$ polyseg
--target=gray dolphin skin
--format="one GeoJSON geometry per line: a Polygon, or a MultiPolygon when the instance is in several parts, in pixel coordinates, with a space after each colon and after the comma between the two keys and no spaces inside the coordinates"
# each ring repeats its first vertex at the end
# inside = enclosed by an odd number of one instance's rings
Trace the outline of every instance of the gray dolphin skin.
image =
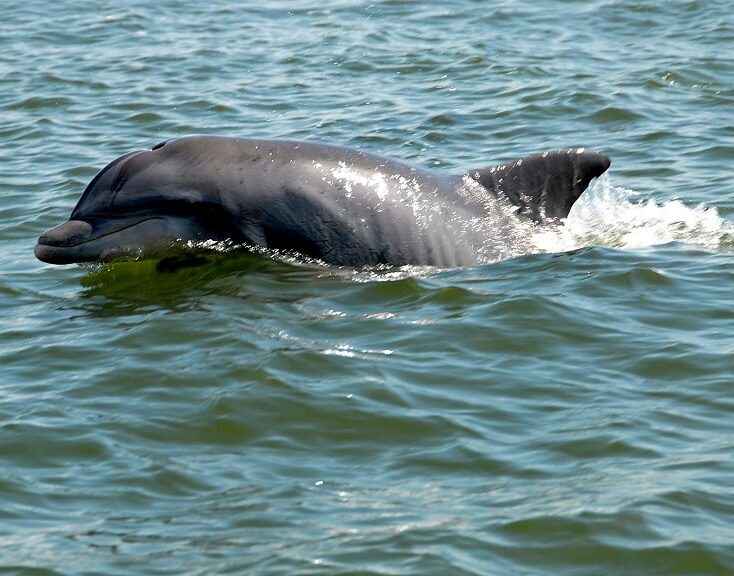
{"type": "Polygon", "coordinates": [[[611,161],[603,154],[576,148],[535,154],[507,164],[471,171],[462,175],[443,175],[361,151],[338,146],[293,141],[234,138],[214,136],[189,136],[166,141],[148,150],[128,153],[111,162],[92,179],[66,222],[40,235],[34,254],[45,263],[60,264],[133,258],[155,258],[177,242],[230,241],[237,245],[291,251],[337,265],[358,267],[378,264],[456,266],[478,264],[478,249],[484,240],[481,231],[456,233],[459,223],[492,217],[492,205],[506,204],[516,218],[540,222],[555,222],[567,216],[572,206],[593,179],[606,171],[611,161]]]}

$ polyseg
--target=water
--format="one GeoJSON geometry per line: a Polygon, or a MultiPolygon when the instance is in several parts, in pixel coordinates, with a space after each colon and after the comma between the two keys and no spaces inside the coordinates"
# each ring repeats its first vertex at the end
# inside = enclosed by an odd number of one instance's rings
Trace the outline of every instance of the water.
{"type": "Polygon", "coordinates": [[[259,2],[43,2],[4,3],[0,43],[0,184],[3,249],[0,264],[0,572],[11,574],[564,574],[734,574],[734,401],[733,283],[734,279],[734,19],[729,1],[409,1],[259,2]],[[45,266],[32,257],[36,236],[67,217],[86,183],[105,162],[125,152],[189,133],[298,138],[346,144],[451,173],[546,149],[581,145],[609,153],[614,165],[573,211],[564,229],[532,232],[529,253],[471,269],[348,270],[278,261],[254,254],[219,254],[189,268],[136,261],[99,268],[45,266]]]}

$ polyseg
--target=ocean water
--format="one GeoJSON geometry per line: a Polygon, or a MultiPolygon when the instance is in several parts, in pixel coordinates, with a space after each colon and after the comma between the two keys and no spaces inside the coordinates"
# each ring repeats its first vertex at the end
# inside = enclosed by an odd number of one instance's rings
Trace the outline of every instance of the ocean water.
{"type": "Polygon", "coordinates": [[[734,18],[729,0],[356,1],[296,2],[32,0],[4,3],[0,53],[0,271],[0,574],[504,575],[691,575],[734,574],[734,18]],[[110,159],[168,138],[193,133],[311,140],[344,144],[438,170],[457,172],[548,149],[581,146],[602,150],[614,161],[558,229],[529,229],[527,246],[503,260],[469,268],[342,269],[243,252],[209,253],[200,266],[163,266],[150,260],[88,267],[44,265],[32,256],[37,235],[66,219],[87,182],[110,159]]]}

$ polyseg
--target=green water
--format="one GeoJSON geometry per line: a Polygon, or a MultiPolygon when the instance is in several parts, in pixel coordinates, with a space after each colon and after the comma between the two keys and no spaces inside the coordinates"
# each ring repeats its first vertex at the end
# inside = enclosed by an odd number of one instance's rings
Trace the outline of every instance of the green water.
{"type": "Polygon", "coordinates": [[[734,188],[734,19],[729,1],[410,1],[258,2],[44,2],[4,3],[0,46],[0,235],[0,574],[51,574],[697,575],[734,573],[734,188]],[[88,180],[115,155],[190,133],[297,138],[345,144],[451,173],[550,148],[584,145],[610,154],[613,168],[582,199],[562,229],[537,233],[531,253],[473,268],[348,270],[278,261],[247,253],[210,254],[196,267],[133,261],[105,267],[47,266],[32,257],[37,235],[66,219],[88,180]]]}

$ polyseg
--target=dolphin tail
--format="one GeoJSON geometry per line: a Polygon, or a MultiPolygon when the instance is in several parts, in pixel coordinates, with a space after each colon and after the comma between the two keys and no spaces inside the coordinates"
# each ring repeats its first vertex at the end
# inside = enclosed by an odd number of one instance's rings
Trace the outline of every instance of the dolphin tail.
{"type": "Polygon", "coordinates": [[[495,196],[506,196],[518,209],[518,214],[537,222],[566,218],[574,203],[586,189],[593,178],[600,176],[608,169],[611,163],[610,159],[601,153],[584,151],[583,148],[551,151],[528,156],[510,163],[472,171],[468,175],[480,183],[495,196]]]}

